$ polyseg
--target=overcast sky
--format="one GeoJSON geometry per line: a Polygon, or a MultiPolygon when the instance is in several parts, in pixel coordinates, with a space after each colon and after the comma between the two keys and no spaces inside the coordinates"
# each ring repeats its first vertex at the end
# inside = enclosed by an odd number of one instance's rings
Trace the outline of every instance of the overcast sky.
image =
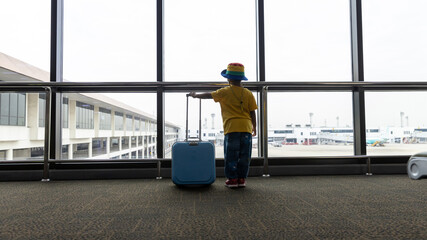
{"type": "MultiPolygon", "coordinates": [[[[70,81],[156,81],[156,1],[126,0],[121,1],[99,0],[65,0],[64,25],[64,78],[70,81]]],[[[256,81],[256,37],[255,1],[245,0],[165,0],[164,63],[166,81],[223,81],[220,72],[231,62],[242,62],[246,68],[246,74],[250,81],[256,81]]],[[[267,81],[351,81],[351,66],[349,8],[349,0],[265,0],[266,72],[267,81]]],[[[427,0],[370,0],[363,3],[365,81],[427,81],[427,13],[427,0]]],[[[50,0],[0,0],[0,26],[3,32],[0,41],[0,52],[4,53],[45,70],[49,70],[50,0]]],[[[287,124],[306,124],[310,122],[309,114],[313,113],[313,125],[318,126],[352,126],[351,93],[289,93],[273,93],[269,97],[269,126],[279,129],[287,124]]],[[[366,115],[368,127],[391,126],[400,126],[400,112],[404,112],[412,127],[427,127],[427,111],[422,111],[427,100],[427,94],[419,92],[399,93],[366,93],[366,115]]],[[[185,94],[166,94],[166,120],[184,126],[185,94]]],[[[156,114],[155,94],[113,94],[117,99],[151,114],[156,114]]],[[[219,105],[204,99],[203,118],[211,119],[211,112],[216,115],[216,127],[221,125],[219,105]]]]}

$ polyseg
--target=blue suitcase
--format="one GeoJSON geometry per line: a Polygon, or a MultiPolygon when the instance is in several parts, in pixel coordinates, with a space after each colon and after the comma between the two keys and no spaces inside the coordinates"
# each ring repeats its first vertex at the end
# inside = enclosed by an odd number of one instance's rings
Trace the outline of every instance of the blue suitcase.
{"type": "Polygon", "coordinates": [[[215,148],[212,143],[201,140],[201,100],[200,98],[199,117],[199,136],[198,140],[189,140],[188,135],[188,99],[189,95],[187,93],[186,132],[186,137],[184,142],[176,142],[172,147],[172,180],[175,185],[207,185],[211,184],[216,180],[215,161],[215,148]]]}

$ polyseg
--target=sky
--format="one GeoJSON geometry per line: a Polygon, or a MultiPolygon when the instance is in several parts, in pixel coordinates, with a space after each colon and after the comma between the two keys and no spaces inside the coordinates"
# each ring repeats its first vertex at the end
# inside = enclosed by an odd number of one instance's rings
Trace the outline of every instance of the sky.
{"type": "MultiPolygon", "coordinates": [[[[156,1],[125,0],[121,1],[101,0],[64,0],[64,78],[70,81],[124,81],[156,81],[156,1]]],[[[226,81],[219,74],[231,62],[244,63],[248,81],[256,81],[256,32],[255,1],[243,0],[164,0],[164,71],[165,81],[226,81]]],[[[266,0],[265,5],[265,19],[266,81],[351,81],[351,69],[349,1],[337,0],[266,0]]],[[[363,37],[365,81],[427,81],[427,14],[427,0],[371,0],[362,2],[364,30],[363,37]]],[[[49,70],[50,0],[0,0],[0,26],[3,32],[0,42],[0,51],[44,70],[49,70]]],[[[269,128],[282,128],[287,124],[306,124],[310,122],[309,114],[313,113],[313,126],[352,127],[351,92],[293,93],[287,92],[269,94],[269,128]]],[[[368,128],[383,126],[400,126],[400,112],[404,112],[412,127],[427,127],[427,111],[421,111],[427,99],[426,92],[367,92],[366,97],[366,119],[368,128]]],[[[166,120],[185,127],[185,93],[167,93],[165,98],[166,104],[166,120]]],[[[107,94],[119,100],[150,114],[156,115],[155,94],[107,94]]],[[[210,100],[203,100],[203,119],[210,121],[212,112],[216,115],[216,126],[221,126],[219,105],[210,100]]]]}

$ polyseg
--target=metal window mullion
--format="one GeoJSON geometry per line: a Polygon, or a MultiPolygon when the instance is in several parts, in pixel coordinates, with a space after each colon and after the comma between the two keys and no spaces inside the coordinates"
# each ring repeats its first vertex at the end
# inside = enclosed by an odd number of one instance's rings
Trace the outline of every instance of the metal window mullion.
{"type": "MultiPolygon", "coordinates": [[[[49,90],[50,98],[46,97],[46,105],[50,108],[45,110],[55,114],[46,114],[45,122],[50,124],[45,124],[45,152],[44,171],[42,181],[49,181],[49,167],[48,163],[49,159],[55,159],[60,153],[61,149],[60,148],[62,139],[61,130],[62,120],[61,111],[61,102],[62,104],[61,94],[57,93],[55,89],[54,91],[49,90]]],[[[51,0],[51,22],[50,55],[50,82],[62,82],[62,74],[63,30],[63,0],[51,0]]]]}
{"type": "MultiPolygon", "coordinates": [[[[350,13],[351,35],[352,70],[352,82],[363,82],[364,80],[363,48],[362,23],[362,15],[361,0],[350,0],[350,13]]],[[[354,151],[354,155],[366,155],[366,129],[365,106],[365,102],[364,89],[357,87],[353,89],[352,96],[353,105],[354,151]]]]}
{"type": "MultiPolygon", "coordinates": [[[[259,87],[258,90],[258,99],[259,111],[257,111],[258,125],[258,149],[260,149],[258,156],[264,158],[263,169],[263,176],[269,176],[268,159],[268,146],[267,109],[267,87],[259,87]]],[[[264,19],[264,0],[256,0],[256,29],[257,55],[256,53],[257,59],[256,58],[257,65],[257,82],[265,82],[265,42],[264,19]]]]}
{"type": "MultiPolygon", "coordinates": [[[[157,40],[157,64],[157,82],[163,82],[164,78],[164,69],[163,65],[164,59],[164,55],[163,51],[164,45],[164,0],[157,0],[156,18],[157,40]]],[[[157,158],[160,159],[164,158],[164,133],[165,135],[164,126],[165,122],[164,107],[164,87],[158,87],[157,90],[157,140],[156,145],[157,158]]],[[[161,161],[157,161],[158,170],[158,174],[157,179],[161,179],[161,161]]]]}
{"type": "Polygon", "coordinates": [[[265,80],[265,42],[264,21],[264,0],[256,0],[256,26],[257,56],[257,60],[256,58],[257,64],[257,81],[262,82],[266,81],[265,80]]]}
{"type": "MultiPolygon", "coordinates": [[[[256,40],[257,46],[256,50],[257,82],[265,82],[265,44],[264,21],[264,0],[256,0],[256,40]]],[[[263,126],[268,124],[264,122],[264,104],[263,100],[264,98],[262,88],[261,86],[258,90],[258,99],[259,111],[257,111],[258,125],[258,149],[260,149],[258,156],[264,156],[266,152],[264,148],[264,137],[266,133],[263,126]]]]}

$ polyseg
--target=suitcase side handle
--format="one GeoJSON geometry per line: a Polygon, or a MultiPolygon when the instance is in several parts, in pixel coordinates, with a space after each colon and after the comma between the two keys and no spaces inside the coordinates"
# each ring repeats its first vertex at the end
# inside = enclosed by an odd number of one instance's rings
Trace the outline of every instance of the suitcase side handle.
{"type": "MultiPolygon", "coordinates": [[[[186,134],[185,141],[188,141],[188,120],[189,104],[189,100],[190,94],[186,94],[186,134]]],[[[199,141],[202,141],[201,132],[201,99],[199,99],[199,141]]]]}

